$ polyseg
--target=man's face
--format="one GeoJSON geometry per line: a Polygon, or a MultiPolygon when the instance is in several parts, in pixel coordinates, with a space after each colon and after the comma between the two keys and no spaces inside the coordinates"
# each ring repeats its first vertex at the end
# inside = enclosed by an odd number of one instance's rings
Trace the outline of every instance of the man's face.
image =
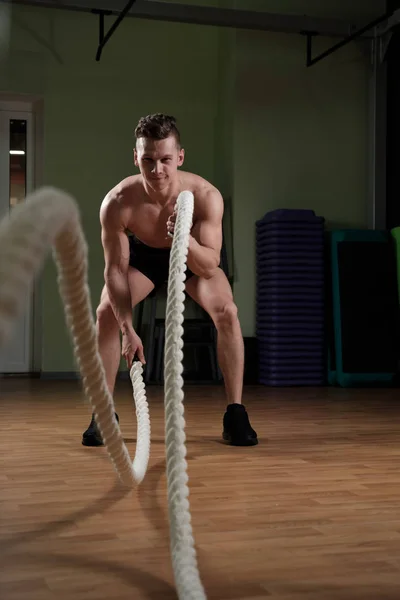
{"type": "Polygon", "coordinates": [[[162,140],[155,140],[147,138],[139,138],[137,141],[134,156],[135,164],[140,170],[143,177],[150,187],[156,190],[159,190],[169,185],[176,176],[177,170],[183,163],[184,157],[184,150],[179,148],[175,136],[171,136],[162,140]]]}

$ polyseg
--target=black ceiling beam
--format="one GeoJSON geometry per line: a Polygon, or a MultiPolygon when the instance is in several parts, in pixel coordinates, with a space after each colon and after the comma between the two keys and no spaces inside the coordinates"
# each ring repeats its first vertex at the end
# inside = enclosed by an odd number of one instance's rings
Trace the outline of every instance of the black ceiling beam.
{"type": "Polygon", "coordinates": [[[104,15],[111,14],[110,11],[94,10],[92,12],[99,15],[99,44],[96,55],[96,61],[99,62],[101,57],[102,52],[104,47],[122,21],[126,16],[132,7],[136,0],[129,0],[129,1],[118,16],[114,23],[110,28],[106,35],[104,35],[104,15]]]}
{"type": "Polygon", "coordinates": [[[312,59],[312,40],[316,33],[317,32],[306,32],[307,38],[307,67],[310,67],[343,47],[352,41],[379,25],[383,22],[389,20],[393,13],[391,12],[382,15],[361,28],[357,30],[336,44],[312,59]]]}
{"type": "MultiPolygon", "coordinates": [[[[351,22],[338,19],[316,18],[304,15],[290,15],[231,9],[223,9],[211,7],[179,4],[154,0],[137,0],[125,16],[153,20],[192,24],[235,28],[240,29],[267,31],[286,33],[298,33],[312,31],[322,35],[333,37],[345,37],[351,34],[360,27],[360,23],[351,22]]],[[[94,10],[108,12],[118,15],[122,12],[125,1],[116,0],[0,0],[0,2],[11,2],[16,5],[20,4],[48,8],[90,12],[94,10]]]]}

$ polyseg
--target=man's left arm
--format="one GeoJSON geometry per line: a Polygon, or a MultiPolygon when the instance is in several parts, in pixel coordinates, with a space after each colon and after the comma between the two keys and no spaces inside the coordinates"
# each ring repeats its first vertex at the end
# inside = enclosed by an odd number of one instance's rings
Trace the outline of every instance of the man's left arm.
{"type": "Polygon", "coordinates": [[[206,192],[205,198],[199,201],[199,211],[197,215],[196,221],[190,233],[187,263],[188,268],[196,275],[208,279],[214,274],[220,263],[220,256],[222,244],[222,220],[224,208],[222,195],[215,189],[206,192]]]}

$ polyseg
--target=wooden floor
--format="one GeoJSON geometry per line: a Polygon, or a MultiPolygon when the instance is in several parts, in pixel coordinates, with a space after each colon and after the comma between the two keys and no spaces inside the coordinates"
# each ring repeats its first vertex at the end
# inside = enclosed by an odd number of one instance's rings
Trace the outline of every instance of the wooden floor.
{"type": "MultiPolygon", "coordinates": [[[[243,398],[261,442],[257,447],[233,448],[220,443],[225,402],[222,387],[186,387],[186,417],[191,511],[201,574],[209,599],[222,600],[340,600],[400,600],[400,390],[360,390],[318,389],[300,390],[247,387],[243,398]]],[[[162,388],[148,387],[148,397],[151,405],[152,435],[151,459],[146,479],[137,490],[128,492],[115,485],[116,477],[104,449],[82,447],[81,435],[90,418],[78,382],[0,381],[0,541],[1,547],[0,600],[131,600],[176,598],[169,552],[164,451],[162,388]]],[[[129,383],[123,383],[116,392],[116,402],[130,453],[134,455],[136,422],[133,415],[129,383]]]]}

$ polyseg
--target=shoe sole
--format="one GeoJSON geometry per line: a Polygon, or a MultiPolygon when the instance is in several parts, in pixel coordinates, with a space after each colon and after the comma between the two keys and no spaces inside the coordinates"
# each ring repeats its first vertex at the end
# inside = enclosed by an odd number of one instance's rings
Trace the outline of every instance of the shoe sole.
{"type": "Polygon", "coordinates": [[[253,438],[242,440],[236,440],[225,434],[223,434],[223,440],[227,442],[229,444],[235,446],[253,446],[258,445],[258,440],[257,438],[253,438]]]}
{"type": "Polygon", "coordinates": [[[82,445],[89,447],[97,447],[104,446],[104,443],[95,439],[87,439],[83,438],[82,441],[82,445]]]}

